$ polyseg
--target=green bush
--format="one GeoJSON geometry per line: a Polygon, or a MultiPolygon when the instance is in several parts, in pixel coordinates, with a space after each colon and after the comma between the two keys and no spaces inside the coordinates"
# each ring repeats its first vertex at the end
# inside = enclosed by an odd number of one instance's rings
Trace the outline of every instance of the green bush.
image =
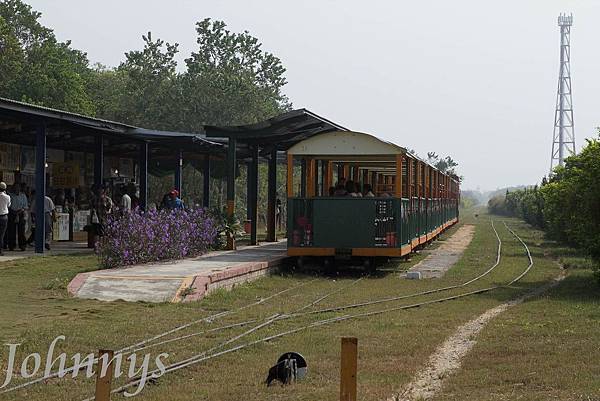
{"type": "Polygon", "coordinates": [[[549,181],[543,180],[540,188],[536,186],[511,192],[507,191],[505,196],[497,196],[489,200],[488,207],[490,213],[519,217],[532,225],[545,230],[550,237],[585,251],[592,259],[595,266],[595,276],[600,280],[600,139],[587,140],[587,144],[578,155],[567,158],[564,167],[557,167],[549,181]]]}

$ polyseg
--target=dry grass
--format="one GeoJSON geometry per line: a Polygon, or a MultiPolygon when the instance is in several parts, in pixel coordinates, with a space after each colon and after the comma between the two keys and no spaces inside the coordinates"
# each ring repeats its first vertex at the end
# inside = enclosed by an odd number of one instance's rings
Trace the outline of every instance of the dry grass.
{"type": "MultiPolygon", "coordinates": [[[[311,400],[336,400],[338,396],[339,356],[339,336],[359,337],[359,400],[384,400],[408,382],[433,351],[456,327],[484,311],[539,285],[556,275],[558,267],[535,248],[536,265],[533,271],[513,288],[411,310],[394,312],[366,319],[357,319],[309,330],[247,348],[163,377],[135,399],[144,400],[311,400]],[[309,374],[306,380],[293,386],[268,388],[263,384],[268,369],[282,353],[290,350],[302,353],[309,362],[309,374]]],[[[301,282],[317,280],[286,295],[207,325],[192,327],[181,334],[253,318],[262,319],[278,312],[290,312],[336,289],[349,284],[360,275],[357,271],[347,270],[334,279],[309,272],[302,273],[290,271],[258,280],[229,292],[221,291],[198,303],[177,305],[114,302],[108,303],[68,298],[63,284],[78,272],[95,268],[93,257],[53,257],[13,262],[0,271],[0,337],[3,341],[23,343],[20,361],[25,353],[45,351],[53,338],[61,334],[67,335],[67,342],[60,347],[70,354],[125,346],[185,322],[209,315],[213,312],[239,307],[301,282]]],[[[409,263],[389,263],[381,274],[367,278],[321,302],[322,307],[410,293],[466,281],[489,267],[495,258],[496,241],[486,216],[479,217],[465,216],[463,220],[477,225],[472,243],[456,266],[442,279],[415,281],[402,280],[397,273],[424,257],[420,254],[409,263]]],[[[77,400],[93,394],[93,381],[79,378],[55,380],[4,396],[8,400],[77,400]]],[[[499,224],[499,233],[505,243],[502,264],[482,282],[468,287],[474,289],[493,283],[504,283],[520,273],[527,265],[521,245],[499,224]]],[[[156,355],[160,352],[169,352],[168,362],[173,362],[203,351],[245,330],[238,328],[163,346],[149,351],[156,355]]],[[[336,315],[328,314],[316,317],[278,322],[247,337],[234,345],[300,326],[315,320],[336,315]]],[[[355,310],[367,311],[440,297],[433,295],[355,310]]],[[[6,352],[6,347],[0,351],[0,359],[5,366],[6,352]]],[[[462,292],[456,289],[442,295],[462,292]]]]}

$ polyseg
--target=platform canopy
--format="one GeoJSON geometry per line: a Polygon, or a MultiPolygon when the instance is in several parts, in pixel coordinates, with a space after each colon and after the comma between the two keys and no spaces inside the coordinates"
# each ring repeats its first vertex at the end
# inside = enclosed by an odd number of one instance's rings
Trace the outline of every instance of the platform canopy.
{"type": "Polygon", "coordinates": [[[260,147],[262,154],[270,153],[274,150],[285,151],[295,144],[312,136],[331,131],[346,131],[347,129],[306,109],[302,108],[290,111],[258,123],[246,125],[232,126],[204,126],[206,138],[233,138],[238,142],[247,144],[251,146],[256,145],[260,147]]]}
{"type": "Polygon", "coordinates": [[[85,116],[78,114],[3,98],[0,98],[0,140],[16,144],[31,146],[35,146],[35,131],[41,123],[46,126],[47,147],[70,151],[95,152],[95,136],[103,136],[106,140],[104,144],[104,154],[108,156],[113,155],[123,157],[137,157],[139,143],[160,144],[160,147],[151,147],[152,157],[173,157],[173,149],[183,148],[193,154],[217,151],[223,145],[214,141],[207,140],[202,133],[192,133],[164,131],[141,128],[118,122],[85,116]]]}

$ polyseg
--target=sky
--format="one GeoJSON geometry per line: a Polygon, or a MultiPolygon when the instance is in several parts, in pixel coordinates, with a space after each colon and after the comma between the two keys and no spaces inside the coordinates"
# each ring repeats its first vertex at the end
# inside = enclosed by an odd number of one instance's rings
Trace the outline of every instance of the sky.
{"type": "Polygon", "coordinates": [[[449,155],[459,163],[458,171],[464,178],[462,189],[491,190],[507,186],[536,183],[549,171],[559,62],[559,30],[556,17],[562,12],[573,13],[572,42],[572,68],[576,142],[579,151],[586,138],[597,137],[596,127],[600,126],[600,111],[595,106],[600,87],[600,54],[598,50],[600,1],[594,0],[421,0],[310,0],[298,1],[276,0],[125,0],[25,0],[42,14],[42,23],[53,29],[60,40],[71,40],[74,47],[87,52],[90,61],[116,67],[124,58],[124,52],[143,47],[141,36],[151,30],[153,38],[179,43],[181,63],[196,46],[195,23],[207,17],[224,21],[233,32],[248,31],[263,43],[263,48],[279,57],[286,68],[287,84],[283,90],[296,108],[306,108],[355,131],[366,132],[414,150],[422,157],[432,150],[443,156],[449,155]]]}

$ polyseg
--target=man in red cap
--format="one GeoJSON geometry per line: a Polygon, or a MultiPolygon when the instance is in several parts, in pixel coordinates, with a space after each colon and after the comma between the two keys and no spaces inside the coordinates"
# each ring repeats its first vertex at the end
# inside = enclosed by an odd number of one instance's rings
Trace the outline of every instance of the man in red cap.
{"type": "Polygon", "coordinates": [[[168,210],[183,209],[183,203],[181,199],[179,197],[179,192],[175,189],[174,189],[169,193],[169,197],[165,205],[168,210]]]}

